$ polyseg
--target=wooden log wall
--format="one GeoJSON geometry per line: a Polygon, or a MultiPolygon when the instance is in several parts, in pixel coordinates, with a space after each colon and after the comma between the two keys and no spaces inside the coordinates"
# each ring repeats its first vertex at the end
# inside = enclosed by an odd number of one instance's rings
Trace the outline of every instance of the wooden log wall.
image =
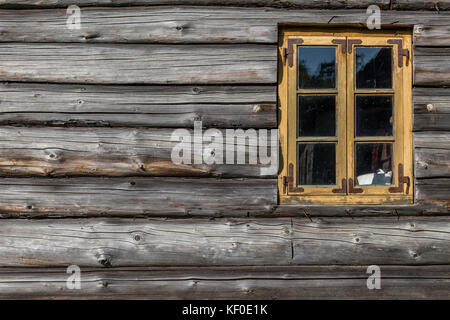
{"type": "Polygon", "coordinates": [[[367,1],[257,0],[70,0],[0,0],[0,226],[0,298],[224,298],[304,299],[325,298],[447,298],[450,291],[449,217],[450,195],[450,18],[450,1],[386,0],[367,1]],[[169,156],[174,143],[169,137],[175,128],[192,130],[194,122],[201,120],[206,129],[277,129],[277,38],[280,25],[317,23],[335,25],[350,24],[363,27],[367,20],[366,7],[371,4],[380,5],[382,27],[410,26],[414,36],[414,114],[415,204],[406,206],[278,206],[276,174],[268,173],[262,165],[173,164],[169,156]],[[67,265],[81,266],[83,291],[69,290],[65,287],[67,265]],[[366,269],[369,264],[382,266],[382,290],[368,290],[366,269]],[[81,6],[81,29],[66,29],[67,5],[81,6]]]}

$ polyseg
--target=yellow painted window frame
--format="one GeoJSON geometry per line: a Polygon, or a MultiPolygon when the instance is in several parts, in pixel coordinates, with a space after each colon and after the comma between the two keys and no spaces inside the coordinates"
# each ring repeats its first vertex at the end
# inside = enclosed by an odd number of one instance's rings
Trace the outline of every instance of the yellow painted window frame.
{"type": "Polygon", "coordinates": [[[279,71],[278,75],[279,115],[279,133],[281,156],[278,185],[280,204],[407,204],[413,202],[413,191],[412,94],[412,38],[410,30],[365,30],[353,28],[313,28],[307,27],[293,28],[281,28],[279,38],[279,71]],[[393,141],[393,182],[391,186],[352,186],[358,193],[350,192],[349,187],[350,179],[355,182],[354,171],[354,141],[393,141]],[[320,45],[335,46],[337,55],[337,90],[302,90],[297,88],[297,45],[320,45]],[[336,104],[337,138],[300,138],[296,137],[297,119],[297,97],[299,93],[318,94],[333,93],[337,94],[336,104]],[[336,179],[338,184],[334,186],[297,186],[297,150],[297,142],[302,141],[337,142],[336,155],[336,179]],[[374,94],[390,93],[394,95],[394,117],[393,138],[384,137],[354,138],[354,101],[355,93],[374,94]],[[355,46],[376,46],[393,47],[393,89],[356,90],[354,84],[355,46]],[[360,40],[361,44],[354,44],[350,53],[348,47],[345,53],[342,52],[341,44],[331,42],[336,39],[348,44],[348,40],[360,40]],[[408,64],[405,56],[399,56],[399,49],[409,49],[408,64]],[[396,44],[387,40],[402,40],[402,47],[396,44]],[[399,174],[399,163],[403,168],[403,178],[399,174]],[[343,189],[345,180],[345,193],[336,193],[336,190],[343,189]],[[292,55],[292,67],[289,66],[288,55],[292,55]],[[289,52],[288,40],[292,38],[291,44],[292,52],[289,52]],[[397,60],[401,57],[403,66],[399,66],[397,60]],[[294,39],[300,39],[304,42],[300,43],[294,39]],[[397,188],[396,193],[389,190],[397,188]],[[294,169],[289,170],[290,163],[294,169]]]}

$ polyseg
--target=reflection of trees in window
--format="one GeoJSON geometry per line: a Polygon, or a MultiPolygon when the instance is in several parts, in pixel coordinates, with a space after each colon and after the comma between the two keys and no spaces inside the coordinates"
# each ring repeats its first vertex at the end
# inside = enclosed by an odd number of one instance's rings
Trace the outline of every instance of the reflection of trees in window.
{"type": "Polygon", "coordinates": [[[391,71],[391,65],[392,61],[391,56],[391,48],[365,48],[363,49],[359,49],[356,58],[357,71],[356,76],[356,84],[358,88],[392,88],[391,71]],[[366,57],[364,50],[378,50],[378,53],[370,59],[366,57]]]}
{"type": "Polygon", "coordinates": [[[315,71],[310,74],[306,65],[306,60],[300,60],[299,68],[300,76],[300,83],[305,84],[310,88],[323,87],[335,87],[334,81],[335,73],[335,65],[334,61],[328,62],[321,62],[317,67],[315,71]]]}

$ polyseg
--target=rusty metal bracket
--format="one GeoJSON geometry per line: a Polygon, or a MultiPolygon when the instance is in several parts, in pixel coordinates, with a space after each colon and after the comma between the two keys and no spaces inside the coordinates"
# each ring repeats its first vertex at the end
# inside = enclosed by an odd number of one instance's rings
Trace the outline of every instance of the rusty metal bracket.
{"type": "Polygon", "coordinates": [[[363,189],[361,188],[354,188],[353,178],[349,178],[349,183],[348,181],[349,189],[349,193],[362,193],[363,191],[363,189]]]}
{"type": "Polygon", "coordinates": [[[342,54],[346,54],[347,50],[347,41],[344,39],[334,39],[333,38],[332,43],[335,44],[341,45],[341,50],[342,54]]]}
{"type": "Polygon", "coordinates": [[[358,39],[349,39],[347,42],[347,49],[349,54],[353,53],[352,52],[353,45],[360,44],[362,43],[362,40],[358,39]]]}
{"type": "Polygon", "coordinates": [[[406,184],[406,194],[409,194],[410,183],[410,177],[406,176],[404,176],[404,171],[403,164],[399,163],[398,168],[398,187],[390,187],[389,190],[390,193],[403,193],[404,189],[404,184],[406,184]]]}
{"type": "Polygon", "coordinates": [[[282,64],[286,65],[286,59],[288,62],[288,66],[291,67],[293,66],[293,62],[294,48],[293,49],[294,44],[301,44],[305,41],[302,40],[304,39],[298,38],[294,39],[288,39],[288,46],[287,50],[285,47],[283,50],[284,59],[284,63],[282,64]]]}
{"type": "Polygon", "coordinates": [[[389,44],[396,44],[398,47],[398,67],[400,67],[400,69],[403,65],[403,56],[407,57],[406,58],[406,66],[408,66],[410,57],[409,55],[409,51],[406,47],[406,49],[403,48],[403,41],[400,39],[390,39],[386,41],[389,44]]]}
{"type": "Polygon", "coordinates": [[[342,187],[339,189],[332,189],[332,192],[335,193],[347,193],[347,185],[346,180],[344,177],[342,180],[342,187]]]}
{"type": "Polygon", "coordinates": [[[292,193],[297,192],[304,192],[304,188],[298,187],[294,187],[294,167],[292,163],[290,163],[288,167],[288,176],[283,176],[283,193],[285,194],[288,192],[292,193]]]}

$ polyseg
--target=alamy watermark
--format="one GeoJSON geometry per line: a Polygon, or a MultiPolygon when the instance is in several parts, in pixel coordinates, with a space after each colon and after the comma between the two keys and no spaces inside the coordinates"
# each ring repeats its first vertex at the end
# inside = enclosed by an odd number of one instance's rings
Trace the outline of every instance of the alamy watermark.
{"type": "Polygon", "coordinates": [[[66,22],[66,24],[67,28],[71,30],[76,29],[81,29],[81,9],[76,5],[71,5],[67,8],[66,13],[68,16],[66,22]]]}
{"type": "Polygon", "coordinates": [[[174,130],[171,136],[171,141],[176,143],[171,152],[171,159],[174,164],[206,164],[210,165],[217,164],[249,164],[253,165],[260,164],[265,166],[260,169],[262,175],[273,175],[277,173],[278,167],[278,130],[274,129],[269,130],[265,129],[249,129],[245,130],[241,129],[227,129],[223,131],[215,128],[211,128],[203,131],[202,121],[195,121],[193,132],[187,129],[178,129],[174,130]]]}
{"type": "Polygon", "coordinates": [[[81,270],[79,266],[77,265],[71,265],[67,268],[66,273],[70,274],[66,281],[66,287],[70,290],[81,289],[81,270]]]}
{"type": "Polygon", "coordinates": [[[381,289],[381,270],[379,266],[375,265],[372,265],[367,268],[367,274],[371,274],[368,278],[366,283],[369,290],[377,289],[381,289]]]}

